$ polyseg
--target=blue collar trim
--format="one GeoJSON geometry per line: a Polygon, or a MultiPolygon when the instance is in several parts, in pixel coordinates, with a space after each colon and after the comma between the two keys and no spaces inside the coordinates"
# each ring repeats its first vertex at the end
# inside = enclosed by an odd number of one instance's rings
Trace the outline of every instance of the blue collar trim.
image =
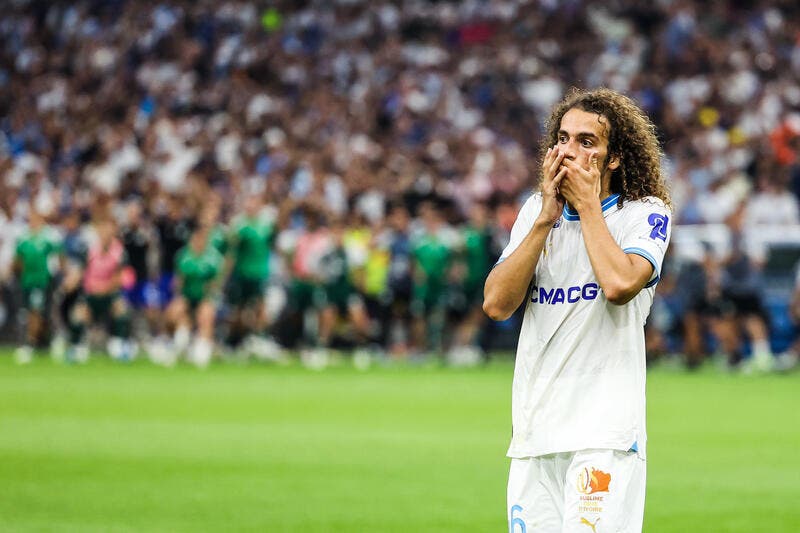
{"type": "MultiPolygon", "coordinates": [[[[614,194],[604,199],[601,203],[601,208],[603,212],[604,212],[613,207],[616,203],[619,197],[619,194],[614,194]]],[[[580,219],[578,212],[572,209],[566,204],[563,209],[563,215],[566,220],[571,221],[575,221],[580,219]]]]}

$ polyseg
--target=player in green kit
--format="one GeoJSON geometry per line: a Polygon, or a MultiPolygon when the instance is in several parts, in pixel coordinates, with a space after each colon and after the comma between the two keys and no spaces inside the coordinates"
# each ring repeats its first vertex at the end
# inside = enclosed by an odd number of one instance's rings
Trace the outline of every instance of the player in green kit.
{"type": "Polygon", "coordinates": [[[60,242],[57,234],[46,225],[44,217],[31,206],[28,230],[18,239],[15,255],[15,266],[22,291],[26,322],[23,345],[15,352],[16,363],[25,364],[32,361],[33,346],[40,346],[47,341],[49,308],[53,277],[50,268],[51,258],[60,252],[60,242]]]}
{"type": "Polygon", "coordinates": [[[206,367],[212,358],[215,320],[218,303],[218,279],[223,266],[224,259],[211,242],[209,236],[210,228],[201,225],[192,235],[188,245],[178,252],[175,266],[177,295],[169,305],[166,312],[167,320],[175,330],[176,339],[171,361],[160,361],[166,363],[174,362],[174,358],[178,357],[183,349],[189,348],[187,355],[189,361],[200,367],[206,367]],[[184,339],[189,339],[193,324],[195,331],[195,339],[190,348],[184,339]]]}
{"type": "Polygon", "coordinates": [[[413,270],[414,287],[411,308],[414,319],[414,327],[417,347],[440,352],[442,348],[442,341],[445,318],[447,280],[452,260],[452,247],[448,243],[444,221],[441,215],[430,202],[420,205],[420,217],[424,225],[424,233],[414,239],[413,246],[414,265],[413,270]]]}
{"type": "Polygon", "coordinates": [[[453,314],[457,325],[452,346],[448,354],[448,359],[451,363],[461,365],[472,365],[478,363],[484,355],[478,345],[478,338],[481,326],[487,321],[482,309],[484,283],[491,267],[493,235],[492,228],[489,223],[489,211],[487,206],[481,203],[476,203],[470,208],[468,223],[460,232],[458,256],[459,278],[458,283],[453,286],[455,297],[451,298],[453,314]]]}
{"type": "Polygon", "coordinates": [[[228,244],[232,268],[227,290],[227,300],[233,309],[229,334],[229,343],[235,346],[248,336],[248,351],[258,352],[264,340],[262,336],[268,325],[264,300],[266,284],[269,276],[269,265],[272,244],[275,234],[275,219],[264,204],[261,195],[254,194],[246,198],[243,213],[232,220],[230,230],[228,244]]]}
{"type": "Polygon", "coordinates": [[[324,348],[329,348],[338,319],[344,319],[353,326],[354,340],[359,347],[365,343],[369,335],[369,320],[363,300],[354,285],[351,276],[348,258],[344,245],[345,226],[341,219],[333,219],[330,224],[330,240],[328,248],[319,261],[319,274],[321,285],[320,295],[319,334],[319,342],[324,348]]]}
{"type": "Polygon", "coordinates": [[[225,256],[228,250],[228,230],[224,223],[221,222],[221,206],[219,198],[215,196],[211,196],[208,202],[201,211],[199,217],[199,224],[208,228],[209,234],[208,236],[210,244],[221,254],[225,256]]]}

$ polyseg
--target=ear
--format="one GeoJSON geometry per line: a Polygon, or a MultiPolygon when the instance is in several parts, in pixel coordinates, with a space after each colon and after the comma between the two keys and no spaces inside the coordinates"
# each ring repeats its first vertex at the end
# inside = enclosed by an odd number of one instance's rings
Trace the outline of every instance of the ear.
{"type": "Polygon", "coordinates": [[[608,161],[607,168],[612,171],[616,170],[620,165],[621,161],[619,156],[614,154],[608,156],[608,161]]]}

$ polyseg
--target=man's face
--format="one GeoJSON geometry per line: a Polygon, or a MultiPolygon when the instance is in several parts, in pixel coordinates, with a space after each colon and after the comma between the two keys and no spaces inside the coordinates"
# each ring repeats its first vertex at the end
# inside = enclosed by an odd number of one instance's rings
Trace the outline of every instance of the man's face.
{"type": "Polygon", "coordinates": [[[251,195],[246,198],[244,205],[244,209],[248,217],[255,217],[258,213],[261,207],[261,199],[259,195],[251,195]]]}
{"type": "Polygon", "coordinates": [[[576,108],[572,108],[563,115],[557,138],[559,149],[565,153],[565,157],[578,163],[583,167],[588,169],[590,156],[593,152],[597,152],[597,159],[601,171],[601,175],[605,177],[606,171],[616,169],[619,164],[617,157],[608,158],[608,130],[610,126],[607,119],[603,116],[576,108]]]}
{"type": "Polygon", "coordinates": [[[470,210],[469,214],[471,223],[476,227],[483,227],[487,224],[488,220],[488,209],[486,205],[480,203],[476,203],[470,210]]]}
{"type": "Polygon", "coordinates": [[[398,231],[404,231],[408,228],[409,217],[408,212],[403,208],[396,208],[392,210],[390,217],[391,226],[398,231]]]}
{"type": "Polygon", "coordinates": [[[43,216],[35,209],[31,209],[29,216],[29,225],[32,229],[37,230],[43,226],[45,221],[43,216]]]}
{"type": "Polygon", "coordinates": [[[141,214],[141,205],[136,202],[130,202],[127,207],[127,221],[130,226],[134,226],[138,224],[140,220],[141,214]]]}
{"type": "Polygon", "coordinates": [[[439,223],[439,219],[438,215],[434,209],[432,205],[425,203],[420,208],[420,217],[425,227],[429,232],[433,232],[438,229],[439,223]]]}
{"type": "Polygon", "coordinates": [[[76,213],[72,212],[67,215],[64,219],[63,224],[66,230],[70,232],[75,230],[79,227],[80,223],[79,217],[76,213]]]}

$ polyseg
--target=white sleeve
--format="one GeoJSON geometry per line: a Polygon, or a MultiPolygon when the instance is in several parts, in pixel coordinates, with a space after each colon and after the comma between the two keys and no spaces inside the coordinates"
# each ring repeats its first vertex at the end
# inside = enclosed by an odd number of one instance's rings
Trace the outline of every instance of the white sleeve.
{"type": "Polygon", "coordinates": [[[521,243],[530,231],[534,222],[541,211],[541,194],[535,193],[527,200],[520,210],[511,231],[509,243],[503,251],[495,266],[501,263],[511,255],[521,243]]]}
{"type": "Polygon", "coordinates": [[[620,245],[625,253],[639,255],[648,260],[653,266],[654,270],[653,275],[644,287],[650,287],[656,284],[660,277],[662,264],[671,236],[671,221],[672,213],[659,199],[647,199],[627,206],[631,208],[620,245]]]}

